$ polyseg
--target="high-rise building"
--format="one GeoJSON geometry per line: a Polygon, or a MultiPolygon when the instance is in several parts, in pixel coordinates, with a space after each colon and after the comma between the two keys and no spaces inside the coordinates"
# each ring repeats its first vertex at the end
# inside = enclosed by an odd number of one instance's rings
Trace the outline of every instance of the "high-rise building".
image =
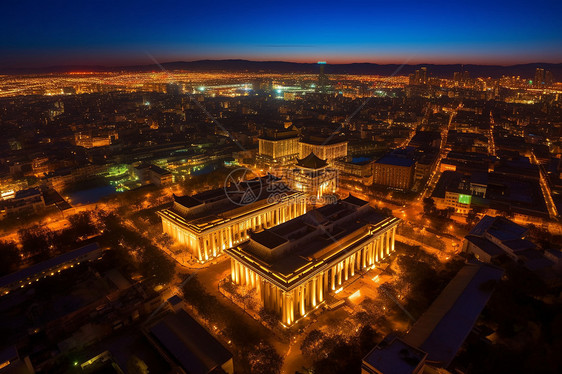
{"type": "Polygon", "coordinates": [[[427,68],[428,67],[422,67],[420,70],[420,83],[422,84],[426,84],[428,83],[427,68]]]}
{"type": "Polygon", "coordinates": [[[553,85],[554,83],[554,79],[553,75],[551,71],[546,71],[545,74],[545,86],[549,87],[553,85]]]}
{"type": "Polygon", "coordinates": [[[537,68],[535,72],[535,76],[534,78],[533,85],[536,87],[541,87],[544,85],[545,77],[545,72],[543,68],[537,68]]]}
{"type": "Polygon", "coordinates": [[[325,73],[325,67],[327,63],[324,61],[319,61],[318,64],[320,68],[320,70],[318,78],[317,91],[322,93],[326,92],[327,88],[329,84],[329,80],[325,73]]]}
{"type": "Polygon", "coordinates": [[[409,84],[412,85],[423,85],[428,84],[429,80],[428,79],[427,71],[427,67],[423,67],[414,71],[414,73],[409,75],[409,84]]]}

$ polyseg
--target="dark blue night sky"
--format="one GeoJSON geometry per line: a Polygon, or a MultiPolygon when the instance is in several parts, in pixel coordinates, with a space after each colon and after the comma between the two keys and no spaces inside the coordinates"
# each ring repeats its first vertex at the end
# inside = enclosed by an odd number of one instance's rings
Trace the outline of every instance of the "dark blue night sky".
{"type": "Polygon", "coordinates": [[[532,62],[562,62],[562,1],[464,1],[452,0],[444,2],[424,1],[281,1],[127,1],[31,1],[4,1],[0,17],[0,66],[27,67],[61,64],[150,64],[148,53],[160,61],[236,58],[263,60],[350,62],[408,63],[464,63],[509,64],[532,62]]]}

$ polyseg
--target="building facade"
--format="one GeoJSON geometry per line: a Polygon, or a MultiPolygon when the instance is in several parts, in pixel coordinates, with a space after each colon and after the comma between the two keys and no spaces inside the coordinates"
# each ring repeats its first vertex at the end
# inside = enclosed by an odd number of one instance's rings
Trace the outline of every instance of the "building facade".
{"type": "Polygon", "coordinates": [[[297,191],[301,191],[310,196],[317,198],[327,195],[334,194],[337,188],[337,170],[329,167],[326,160],[322,160],[313,153],[302,159],[298,159],[296,165],[290,170],[286,171],[286,177],[291,188],[297,191]]]}
{"type": "Polygon", "coordinates": [[[186,246],[186,250],[174,255],[180,263],[185,263],[191,255],[201,262],[205,262],[220,255],[223,250],[248,240],[250,232],[272,227],[306,213],[306,204],[305,195],[300,192],[289,191],[273,198],[265,192],[269,185],[265,184],[248,184],[249,188],[245,196],[257,196],[256,201],[245,203],[239,201],[244,197],[229,194],[230,191],[221,188],[197,194],[193,196],[174,196],[173,207],[157,212],[162,219],[163,231],[169,235],[176,241],[186,246]]]}
{"type": "Polygon", "coordinates": [[[142,163],[133,168],[133,173],[136,178],[143,184],[149,184],[151,183],[157,186],[163,186],[168,185],[173,183],[173,174],[169,171],[152,164],[142,163]]]}
{"type": "Polygon", "coordinates": [[[30,188],[28,189],[22,190],[15,192],[12,198],[0,200],[0,219],[10,215],[29,214],[35,213],[45,208],[45,203],[42,191],[37,188],[30,188]]]}
{"type": "Polygon", "coordinates": [[[400,220],[393,217],[384,216],[373,208],[366,201],[351,196],[335,204],[326,205],[276,227],[252,234],[250,241],[226,250],[227,255],[231,258],[231,280],[236,284],[256,289],[264,309],[277,315],[285,326],[291,325],[324,302],[327,295],[340,289],[344,283],[363,270],[371,268],[394,251],[395,232],[400,220]]]}
{"type": "Polygon", "coordinates": [[[290,162],[295,159],[299,152],[298,149],[298,132],[294,129],[276,130],[266,129],[263,135],[258,138],[259,145],[257,161],[266,165],[272,166],[275,165],[282,165],[290,162]]]}
{"type": "Polygon", "coordinates": [[[311,153],[313,153],[322,159],[326,160],[331,165],[336,159],[348,156],[347,155],[347,148],[348,142],[337,139],[327,139],[319,137],[309,137],[299,141],[299,158],[305,158],[311,153]]]}
{"type": "Polygon", "coordinates": [[[415,161],[407,158],[398,157],[391,155],[386,155],[373,164],[373,183],[376,184],[405,190],[411,188],[414,180],[415,165],[415,161]]]}

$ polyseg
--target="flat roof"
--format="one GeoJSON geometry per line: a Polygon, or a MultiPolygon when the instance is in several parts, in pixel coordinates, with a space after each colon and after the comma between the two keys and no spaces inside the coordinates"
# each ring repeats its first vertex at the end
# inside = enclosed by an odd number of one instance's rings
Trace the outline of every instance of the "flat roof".
{"type": "Polygon", "coordinates": [[[478,236],[470,235],[466,235],[465,239],[472,243],[492,257],[498,256],[506,252],[501,248],[489,240],[478,236]]]}
{"type": "Polygon", "coordinates": [[[503,274],[503,269],[481,263],[469,263],[463,267],[449,283],[428,309],[416,322],[403,340],[407,343],[417,347],[428,353],[428,361],[440,362],[443,367],[447,367],[455,357],[487,303],[495,287],[495,283],[499,281],[503,274]]]}
{"type": "Polygon", "coordinates": [[[363,205],[353,197],[352,201],[341,200],[336,204],[329,204],[274,227],[257,233],[248,241],[224,251],[230,256],[244,263],[258,273],[274,282],[280,287],[288,289],[308,276],[314,274],[330,264],[345,256],[369,240],[372,234],[384,232],[398,224],[399,218],[385,216],[371,206],[363,205]]]}
{"type": "Polygon", "coordinates": [[[415,164],[415,161],[412,159],[403,157],[395,156],[397,155],[388,154],[376,161],[376,163],[381,164],[393,165],[394,166],[409,167],[415,164]]]}
{"type": "Polygon", "coordinates": [[[299,141],[301,143],[312,145],[321,146],[329,146],[337,144],[341,144],[348,143],[348,139],[340,139],[337,137],[325,137],[311,136],[313,137],[308,137],[304,138],[299,141]]]}
{"type": "MultiPolygon", "coordinates": [[[[157,212],[161,217],[171,221],[180,226],[195,232],[201,232],[221,224],[226,221],[238,218],[271,205],[285,202],[283,201],[272,201],[269,197],[271,196],[267,185],[257,183],[248,187],[252,190],[242,190],[239,194],[231,189],[218,188],[191,196],[178,196],[174,195],[174,201],[180,205],[190,209],[186,214],[179,210],[173,207],[157,212]],[[249,197],[255,200],[246,204],[239,203],[235,203],[236,199],[243,198],[242,194],[247,192],[255,194],[249,197]]],[[[295,199],[301,196],[304,198],[304,193],[290,190],[284,185],[279,187],[285,192],[285,200],[295,199]]]]}
{"type": "Polygon", "coordinates": [[[194,374],[206,374],[227,362],[233,357],[231,353],[202,326],[196,321],[184,310],[180,309],[178,312],[168,315],[149,329],[150,334],[164,349],[170,356],[170,358],[177,362],[187,373],[194,374]]]}
{"type": "Polygon", "coordinates": [[[97,243],[92,243],[87,245],[39,263],[0,278],[0,287],[6,287],[11,284],[24,280],[35,274],[40,273],[49,269],[60,265],[92,252],[100,249],[99,244],[97,243]]]}
{"type": "Polygon", "coordinates": [[[471,235],[482,236],[487,233],[502,241],[521,239],[528,230],[527,228],[523,227],[504,217],[500,216],[493,217],[486,214],[469,233],[471,235]]]}
{"type": "Polygon", "coordinates": [[[395,338],[388,343],[385,339],[380,343],[363,358],[363,361],[378,371],[384,374],[411,374],[426,357],[428,355],[421,350],[409,344],[398,338],[395,338]]]}

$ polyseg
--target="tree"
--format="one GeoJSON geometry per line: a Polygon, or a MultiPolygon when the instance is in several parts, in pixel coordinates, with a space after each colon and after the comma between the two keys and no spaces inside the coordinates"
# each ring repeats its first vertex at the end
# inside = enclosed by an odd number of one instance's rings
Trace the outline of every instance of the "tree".
{"type": "Polygon", "coordinates": [[[473,209],[471,209],[468,213],[466,217],[466,221],[469,226],[471,226],[477,222],[478,220],[478,216],[475,210],[473,209]]]}
{"type": "Polygon", "coordinates": [[[313,329],[313,330],[309,332],[302,342],[300,348],[303,355],[313,358],[315,360],[319,360],[320,349],[323,345],[323,341],[326,337],[324,333],[317,329],[313,329]]]}
{"type": "Polygon", "coordinates": [[[22,245],[22,252],[25,257],[32,257],[40,254],[47,257],[51,249],[52,239],[52,233],[49,229],[36,225],[31,227],[18,230],[18,234],[22,245]]]}
{"type": "Polygon", "coordinates": [[[248,352],[247,358],[248,357],[250,368],[250,372],[260,374],[260,373],[277,374],[279,373],[282,365],[283,359],[270,344],[262,340],[248,352]]]}
{"type": "Polygon", "coordinates": [[[377,341],[381,338],[380,334],[375,331],[370,325],[364,325],[359,334],[358,341],[359,345],[362,355],[365,355],[376,345],[377,341]]]}
{"type": "Polygon", "coordinates": [[[435,210],[435,203],[433,199],[429,197],[430,198],[424,198],[423,201],[423,205],[424,213],[428,215],[433,213],[435,210]]]}
{"type": "Polygon", "coordinates": [[[174,261],[170,259],[156,247],[148,242],[142,250],[140,267],[141,271],[145,277],[153,276],[155,281],[160,284],[167,283],[172,280],[175,272],[175,265],[174,261]]]}
{"type": "Polygon", "coordinates": [[[8,274],[16,270],[21,259],[20,254],[18,248],[14,242],[8,242],[0,241],[0,276],[8,274]]]}
{"type": "Polygon", "coordinates": [[[70,224],[70,228],[74,233],[76,237],[87,236],[91,235],[97,232],[96,228],[92,220],[91,214],[88,212],[80,212],[73,215],[68,218],[70,224]]]}

